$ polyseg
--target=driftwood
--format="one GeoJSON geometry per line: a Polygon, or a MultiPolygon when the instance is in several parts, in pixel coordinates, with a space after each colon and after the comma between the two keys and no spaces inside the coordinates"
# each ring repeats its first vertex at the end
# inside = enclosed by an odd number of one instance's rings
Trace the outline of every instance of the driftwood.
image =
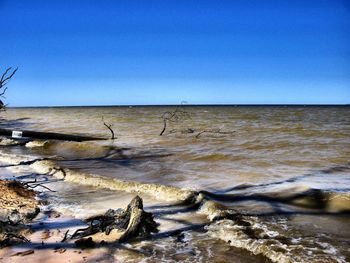
{"type": "Polygon", "coordinates": [[[201,135],[205,133],[218,134],[227,135],[231,135],[235,133],[235,131],[221,131],[221,129],[212,129],[210,130],[203,130],[199,132],[198,133],[195,137],[198,139],[201,135]]]}
{"type": "Polygon", "coordinates": [[[181,107],[186,102],[182,102],[181,105],[177,106],[173,111],[168,111],[163,113],[161,117],[163,120],[163,126],[162,130],[159,135],[160,136],[162,136],[166,130],[169,122],[178,122],[182,120],[186,119],[190,117],[190,114],[186,111],[182,110],[181,107]]]}
{"type": "Polygon", "coordinates": [[[189,128],[181,130],[173,129],[169,131],[169,134],[181,133],[182,134],[195,134],[196,132],[195,138],[199,139],[201,135],[207,133],[207,134],[220,135],[232,135],[236,132],[234,131],[223,131],[220,129],[199,130],[198,129],[190,128],[189,128]]]}
{"type": "Polygon", "coordinates": [[[12,222],[10,219],[7,221],[0,221],[0,248],[17,244],[25,242],[26,243],[30,242],[24,235],[28,233],[30,231],[28,227],[25,225],[21,223],[16,222],[12,222]]]}
{"type": "Polygon", "coordinates": [[[44,132],[29,131],[27,130],[15,131],[10,129],[6,129],[0,128],[0,136],[6,136],[16,138],[18,139],[23,138],[45,139],[50,140],[50,139],[55,140],[77,141],[80,142],[84,141],[99,140],[105,140],[105,138],[97,137],[84,136],[80,135],[64,134],[60,133],[44,132]]]}
{"type": "Polygon", "coordinates": [[[50,183],[46,181],[38,182],[36,178],[32,181],[21,182],[25,188],[26,187],[28,189],[33,189],[37,187],[41,187],[51,192],[57,192],[44,185],[46,183],[50,183]]]}
{"type": "Polygon", "coordinates": [[[113,229],[119,230],[123,232],[119,238],[114,242],[124,242],[133,238],[138,237],[144,237],[149,235],[158,231],[157,226],[159,225],[155,222],[152,214],[144,211],[142,199],[138,196],[134,197],[125,210],[119,209],[115,210],[109,209],[105,214],[92,217],[84,220],[90,224],[87,228],[81,229],[76,230],[74,234],[71,237],[71,239],[79,238],[84,240],[83,238],[89,236],[99,233],[103,232],[105,235],[109,235],[113,229]]]}
{"type": "Polygon", "coordinates": [[[102,121],[104,126],[111,132],[111,140],[114,140],[115,138],[115,134],[113,129],[112,128],[113,125],[111,124],[109,124],[105,122],[103,117],[102,116],[102,121]]]}
{"type": "Polygon", "coordinates": [[[130,203],[126,209],[127,213],[126,217],[130,216],[129,222],[126,231],[122,235],[119,240],[119,242],[124,242],[134,237],[138,237],[138,236],[142,237],[147,236],[152,232],[158,232],[157,223],[155,222],[152,214],[144,211],[143,208],[143,204],[142,199],[137,195],[130,203]]]}

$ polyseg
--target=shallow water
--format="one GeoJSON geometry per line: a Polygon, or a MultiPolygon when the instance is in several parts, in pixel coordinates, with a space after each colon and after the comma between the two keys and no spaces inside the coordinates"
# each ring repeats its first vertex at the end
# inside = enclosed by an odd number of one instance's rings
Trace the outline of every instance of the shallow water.
{"type": "MultiPolygon", "coordinates": [[[[186,240],[179,242],[175,237],[167,237],[130,245],[138,252],[118,251],[117,255],[127,261],[154,261],[158,258],[170,261],[201,261],[226,262],[235,255],[235,262],[246,262],[272,260],[279,262],[345,262],[350,260],[349,242],[350,234],[350,107],[184,107],[191,117],[175,123],[170,123],[165,135],[159,136],[162,126],[161,114],[165,111],[175,109],[170,107],[77,107],[73,108],[32,108],[8,109],[2,116],[1,126],[9,128],[96,135],[108,137],[110,132],[103,126],[102,118],[112,125],[118,137],[116,141],[84,142],[47,142],[37,147],[2,147],[0,152],[18,155],[54,157],[59,166],[89,175],[131,182],[165,185],[200,191],[209,199],[239,211],[250,225],[246,226],[227,220],[209,223],[197,210],[179,214],[188,226],[199,224],[203,226],[185,231],[186,240]],[[218,129],[224,133],[206,132],[196,137],[201,131],[213,131],[218,129]],[[189,128],[194,129],[193,133],[186,132],[189,128]]],[[[53,196],[62,209],[73,214],[79,211],[79,217],[103,211],[111,205],[123,207],[134,194],[119,190],[101,189],[96,185],[85,186],[72,194],[72,189],[77,184],[61,185],[61,194],[53,196]]],[[[177,206],[168,205],[166,215],[158,218],[165,232],[168,228],[184,227],[174,217],[177,206]],[[163,223],[173,220],[174,224],[163,223]]],[[[143,196],[150,211],[158,211],[164,196],[154,196],[149,191],[143,196]]]]}

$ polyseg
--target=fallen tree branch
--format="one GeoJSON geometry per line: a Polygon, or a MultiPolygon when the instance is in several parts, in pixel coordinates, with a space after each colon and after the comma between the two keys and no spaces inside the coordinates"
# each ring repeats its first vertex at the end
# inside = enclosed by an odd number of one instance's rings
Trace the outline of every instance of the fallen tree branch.
{"type": "Polygon", "coordinates": [[[223,131],[220,129],[202,130],[197,130],[192,128],[189,128],[181,130],[173,129],[168,132],[170,134],[180,133],[183,134],[192,134],[197,133],[194,137],[198,139],[201,135],[205,133],[214,134],[226,135],[230,135],[235,133],[235,131],[223,131]]]}
{"type": "Polygon", "coordinates": [[[24,181],[22,182],[18,181],[14,181],[10,184],[9,184],[11,187],[20,189],[23,188],[29,189],[33,189],[37,187],[41,187],[46,189],[52,192],[57,192],[42,184],[49,183],[51,183],[47,181],[41,182],[37,182],[37,181],[36,177],[33,181],[24,181]]]}
{"type": "Polygon", "coordinates": [[[220,134],[226,135],[230,134],[234,134],[236,132],[234,131],[221,131],[221,129],[216,129],[218,130],[204,130],[199,132],[195,137],[198,138],[204,133],[220,134]]]}
{"type": "Polygon", "coordinates": [[[104,119],[102,116],[102,121],[104,126],[111,132],[111,140],[114,140],[115,138],[115,134],[113,129],[112,128],[113,125],[111,124],[107,124],[104,120],[104,119]]]}
{"type": "Polygon", "coordinates": [[[26,243],[30,243],[30,240],[25,237],[22,235],[17,234],[13,233],[6,233],[6,238],[8,239],[15,238],[20,240],[26,243]]]}
{"type": "Polygon", "coordinates": [[[62,240],[61,241],[61,242],[65,242],[67,240],[68,234],[70,230],[68,229],[65,233],[65,234],[62,240]]]}
{"type": "Polygon", "coordinates": [[[163,113],[161,117],[163,120],[163,126],[162,130],[159,135],[160,136],[162,136],[166,130],[167,127],[169,122],[178,122],[181,120],[183,120],[190,117],[190,114],[186,111],[182,110],[181,106],[185,104],[182,101],[181,105],[176,106],[176,108],[172,111],[167,111],[163,113]]]}

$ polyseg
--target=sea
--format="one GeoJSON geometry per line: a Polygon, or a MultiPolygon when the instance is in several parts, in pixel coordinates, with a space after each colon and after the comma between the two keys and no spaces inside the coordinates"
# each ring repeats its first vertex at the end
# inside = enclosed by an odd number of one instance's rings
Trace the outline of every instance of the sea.
{"type": "Polygon", "coordinates": [[[176,106],[45,107],[29,108],[9,108],[0,114],[0,127],[17,131],[28,130],[101,137],[106,139],[81,142],[50,140],[34,140],[18,144],[8,143],[9,139],[2,139],[0,147],[0,177],[20,177],[26,180],[37,178],[50,181],[45,186],[53,188],[55,192],[42,188],[42,193],[59,212],[81,219],[113,209],[124,208],[135,195],[142,196],[145,210],[152,213],[159,224],[159,232],[111,250],[116,260],[125,262],[350,262],[350,106],[290,106],[286,105],[264,106],[197,106],[183,105],[176,106]],[[30,165],[6,166],[8,162],[16,163],[36,159],[40,161],[30,165]],[[105,125],[110,125],[116,135],[111,140],[111,133],[105,125]],[[160,136],[165,117],[167,125],[164,134],[160,136]],[[55,176],[61,170],[65,170],[65,177],[55,176]]]}

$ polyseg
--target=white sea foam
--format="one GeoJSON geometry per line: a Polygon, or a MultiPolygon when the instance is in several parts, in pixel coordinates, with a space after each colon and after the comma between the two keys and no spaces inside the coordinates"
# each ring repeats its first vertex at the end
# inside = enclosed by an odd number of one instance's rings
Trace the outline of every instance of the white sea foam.
{"type": "Polygon", "coordinates": [[[336,248],[330,244],[325,242],[321,243],[313,238],[289,238],[285,236],[281,227],[281,234],[275,230],[271,231],[268,225],[261,222],[258,218],[252,217],[244,217],[245,222],[249,222],[250,225],[242,225],[238,222],[227,220],[223,220],[213,223],[206,227],[209,234],[213,237],[221,239],[227,242],[232,246],[245,249],[256,255],[262,255],[268,258],[274,262],[285,263],[333,262],[344,263],[346,262],[345,258],[339,254],[336,248]]]}

